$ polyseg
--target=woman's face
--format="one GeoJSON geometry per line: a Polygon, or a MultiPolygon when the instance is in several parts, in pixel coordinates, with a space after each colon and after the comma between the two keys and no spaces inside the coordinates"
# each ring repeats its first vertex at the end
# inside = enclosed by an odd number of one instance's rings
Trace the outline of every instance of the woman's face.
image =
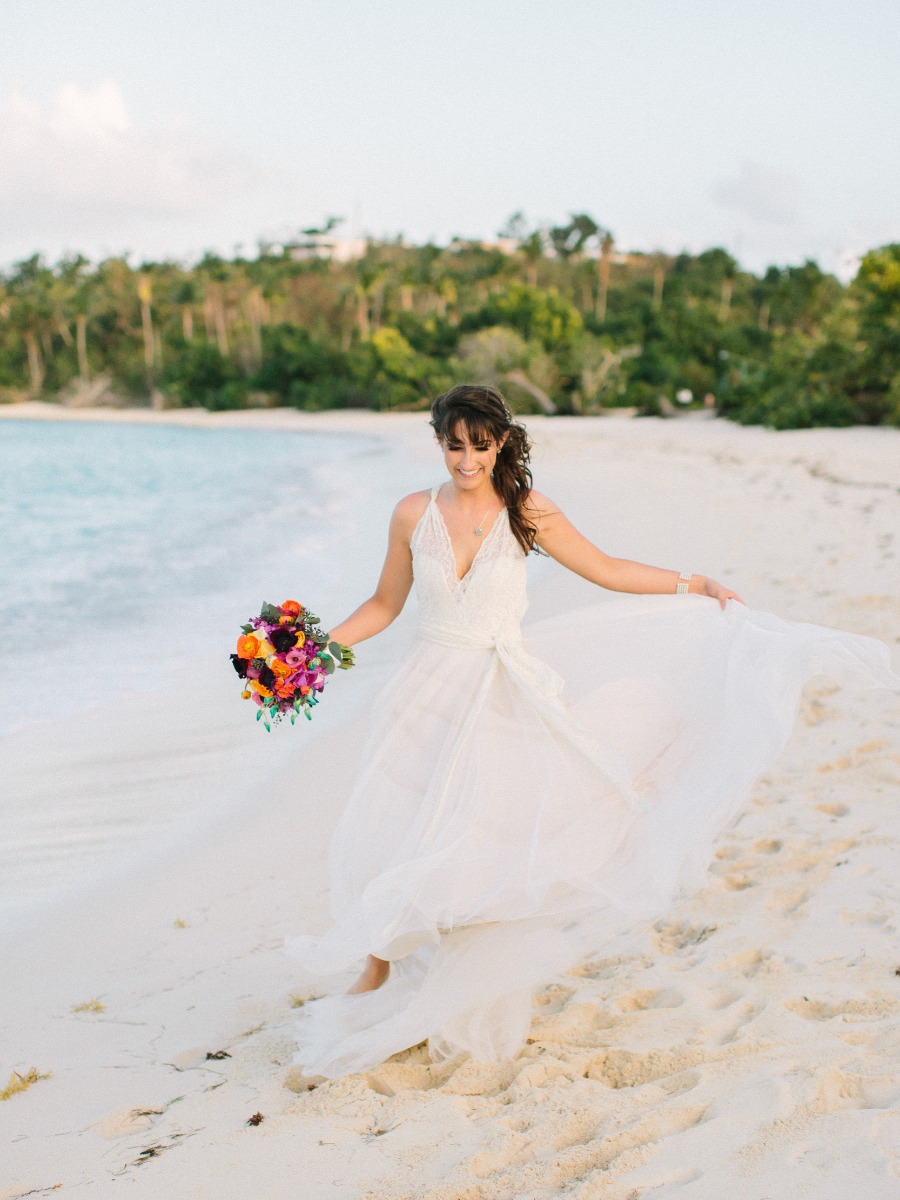
{"type": "Polygon", "coordinates": [[[491,474],[500,448],[506,439],[506,434],[499,442],[492,440],[472,440],[464,423],[459,421],[454,429],[439,441],[447,470],[454,482],[463,490],[476,490],[491,474]]]}

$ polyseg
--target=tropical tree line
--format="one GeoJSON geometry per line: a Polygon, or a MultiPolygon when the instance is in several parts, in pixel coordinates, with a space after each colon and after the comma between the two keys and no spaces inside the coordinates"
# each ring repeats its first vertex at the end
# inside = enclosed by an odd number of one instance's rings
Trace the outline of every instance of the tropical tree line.
{"type": "Polygon", "coordinates": [[[193,265],[110,258],[95,264],[77,254],[51,265],[36,255],[0,274],[0,401],[40,398],[85,403],[101,397],[125,403],[226,409],[281,403],[311,410],[339,407],[417,408],[455,381],[498,383],[517,410],[580,414],[625,407],[652,415],[704,404],[738,421],[785,428],[821,425],[900,423],[900,243],[874,249],[864,257],[854,280],[846,286],[811,261],[754,275],[718,247],[696,255],[620,252],[611,232],[581,212],[559,226],[532,228],[516,213],[492,245],[457,238],[445,246],[372,240],[349,262],[334,253],[333,220],[287,245],[260,244],[256,256],[227,259],[210,253],[193,265]]]}

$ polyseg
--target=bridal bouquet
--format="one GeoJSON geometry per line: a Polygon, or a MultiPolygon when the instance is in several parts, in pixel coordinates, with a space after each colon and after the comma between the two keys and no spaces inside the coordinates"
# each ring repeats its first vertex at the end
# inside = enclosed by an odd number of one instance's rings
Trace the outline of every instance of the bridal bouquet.
{"type": "Polygon", "coordinates": [[[287,600],[279,606],[264,603],[260,614],[241,626],[242,633],[230,658],[237,673],[246,683],[241,697],[255,701],[257,720],[264,720],[266,730],[289,714],[292,725],[301,711],[310,719],[328,677],[337,668],[348,669],[354,665],[352,649],[329,640],[318,626],[319,619],[294,600],[287,600]]]}

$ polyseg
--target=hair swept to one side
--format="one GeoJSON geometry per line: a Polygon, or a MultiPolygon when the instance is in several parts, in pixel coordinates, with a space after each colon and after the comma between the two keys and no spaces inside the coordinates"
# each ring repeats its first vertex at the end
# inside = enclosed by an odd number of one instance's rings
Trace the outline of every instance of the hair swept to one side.
{"type": "Polygon", "coordinates": [[[505,436],[506,440],[498,453],[493,472],[494,487],[506,506],[512,531],[525,553],[536,550],[535,539],[538,529],[524,512],[532,487],[532,474],[529,465],[531,442],[523,425],[514,419],[501,393],[495,387],[460,383],[442,394],[432,402],[430,423],[439,439],[443,441],[450,437],[461,422],[472,441],[484,440],[498,442],[505,436]]]}

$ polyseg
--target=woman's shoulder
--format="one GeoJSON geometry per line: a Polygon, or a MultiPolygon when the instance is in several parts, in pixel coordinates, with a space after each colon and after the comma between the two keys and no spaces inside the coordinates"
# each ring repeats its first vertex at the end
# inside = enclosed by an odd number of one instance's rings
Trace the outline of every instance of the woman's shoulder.
{"type": "Polygon", "coordinates": [[[524,507],[529,516],[533,518],[539,518],[546,517],[562,511],[558,505],[544,494],[535,489],[531,489],[524,503],[524,507]]]}
{"type": "Polygon", "coordinates": [[[427,489],[409,494],[400,499],[394,507],[392,520],[405,534],[410,534],[425,511],[431,498],[431,491],[427,489]]]}

